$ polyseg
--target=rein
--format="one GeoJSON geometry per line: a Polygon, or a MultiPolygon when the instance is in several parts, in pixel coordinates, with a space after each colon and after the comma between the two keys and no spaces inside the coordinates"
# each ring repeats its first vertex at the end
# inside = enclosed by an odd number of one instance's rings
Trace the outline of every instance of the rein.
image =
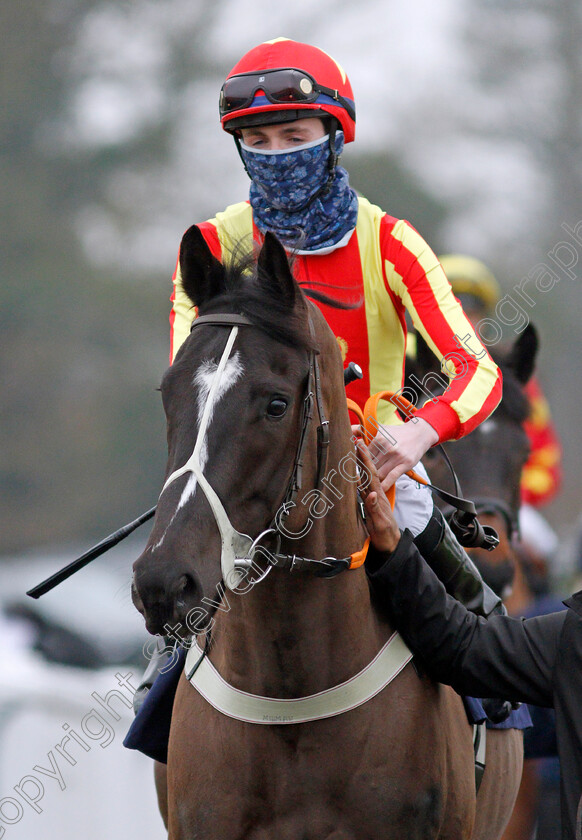
{"type": "MultiPolygon", "coordinates": [[[[510,536],[517,532],[517,522],[514,515],[503,503],[493,499],[470,500],[463,497],[459,481],[443,446],[439,444],[438,448],[448,465],[455,485],[455,494],[451,494],[432,484],[413,470],[409,470],[406,474],[414,480],[428,487],[446,503],[453,511],[449,523],[459,543],[465,547],[480,547],[492,552],[499,544],[499,537],[494,528],[480,523],[477,518],[478,513],[489,513],[494,512],[502,516],[507,526],[510,536]]],[[[380,400],[391,402],[397,409],[414,414],[417,409],[413,404],[400,394],[388,391],[382,391],[368,397],[363,410],[351,399],[347,399],[348,409],[358,417],[363,440],[368,444],[381,430],[377,417],[377,411],[380,400]]],[[[395,484],[386,493],[393,509],[395,501],[395,484]]]]}
{"type": "MultiPolygon", "coordinates": [[[[208,658],[210,634],[206,635],[204,650],[195,641],[188,651],[185,666],[186,678],[204,699],[222,714],[252,724],[297,724],[335,716],[361,706],[385,688],[411,661],[412,654],[397,632],[393,633],[373,660],[361,671],[345,682],[310,696],[288,699],[261,696],[240,691],[223,679],[208,658]]],[[[281,511],[288,514],[301,487],[304,453],[315,401],[320,423],[317,430],[317,469],[316,490],[321,487],[327,461],[327,453],[330,441],[329,422],[324,413],[319,367],[316,353],[312,349],[299,439],[292,473],[281,511]]],[[[234,590],[244,571],[252,567],[255,554],[263,550],[259,544],[263,537],[275,531],[277,516],[271,526],[253,541],[233,528],[217,496],[205,479],[201,485],[213,510],[222,538],[221,567],[225,584],[234,590]],[[240,545],[247,548],[246,557],[236,556],[234,547],[240,545]],[[228,580],[231,573],[238,575],[234,587],[228,580]]],[[[293,571],[312,567],[314,563],[324,568],[319,575],[330,576],[349,568],[358,568],[364,563],[369,545],[369,537],[363,548],[349,557],[341,559],[327,557],[320,561],[293,555],[267,553],[269,564],[266,570],[255,582],[262,580],[274,565],[293,571]]],[[[216,388],[233,346],[239,326],[249,325],[248,319],[222,315],[219,320],[210,316],[203,316],[192,324],[209,323],[230,327],[231,331],[214,377],[208,401],[216,388]]],[[[368,399],[363,413],[354,402],[348,399],[348,407],[359,416],[367,441],[371,440],[379,430],[377,408],[379,400],[394,396],[384,391],[368,399]]],[[[206,427],[206,412],[202,419],[193,454],[185,465],[171,474],[161,493],[178,477],[190,469],[198,477],[202,475],[197,456],[206,427]]],[[[424,484],[429,483],[411,471],[411,477],[424,484]]],[[[394,488],[391,488],[391,502],[394,507],[394,488]]],[[[474,511],[472,503],[466,502],[466,506],[474,511]]],[[[458,504],[466,501],[452,497],[458,504]]]]}
{"type": "MultiPolygon", "coordinates": [[[[518,515],[509,505],[499,499],[488,497],[474,496],[473,501],[478,515],[489,515],[498,517],[504,524],[507,536],[510,542],[520,534],[518,515]]],[[[458,512],[451,509],[445,513],[455,534],[461,533],[462,544],[471,547],[475,545],[479,547],[478,537],[471,533],[464,536],[465,524],[460,519],[458,512]]],[[[490,526],[479,526],[486,530],[492,530],[490,526]]]]}
{"type": "MultiPolygon", "coordinates": [[[[342,714],[365,703],[385,688],[413,658],[399,634],[393,633],[369,665],[345,682],[310,696],[291,699],[279,699],[249,694],[236,689],[222,678],[208,658],[210,636],[208,632],[203,651],[195,641],[186,656],[185,673],[190,683],[212,706],[225,715],[253,724],[290,724],[317,720],[342,714]]],[[[253,540],[234,529],[219,498],[203,475],[198,458],[209,415],[209,409],[203,415],[192,455],[185,465],[171,474],[163,487],[162,492],[178,477],[190,470],[197,477],[213,511],[222,539],[221,568],[225,585],[234,591],[248,569],[252,567],[255,554],[265,552],[270,563],[254,584],[263,579],[274,565],[293,571],[310,567],[315,563],[322,567],[321,576],[331,576],[346,568],[358,568],[364,563],[369,545],[369,537],[361,550],[344,559],[328,558],[318,561],[293,555],[272,554],[258,545],[264,536],[276,532],[277,515],[269,528],[253,540]]],[[[329,424],[324,411],[319,368],[316,351],[312,349],[299,439],[292,474],[281,510],[283,516],[288,514],[301,487],[304,453],[315,401],[320,422],[317,431],[317,468],[316,489],[320,488],[324,476],[330,439],[329,424]]],[[[230,327],[231,331],[213,379],[207,403],[211,402],[233,347],[239,326],[251,325],[248,319],[238,316],[221,315],[217,316],[202,316],[194,322],[193,328],[200,324],[211,324],[230,327]]]]}

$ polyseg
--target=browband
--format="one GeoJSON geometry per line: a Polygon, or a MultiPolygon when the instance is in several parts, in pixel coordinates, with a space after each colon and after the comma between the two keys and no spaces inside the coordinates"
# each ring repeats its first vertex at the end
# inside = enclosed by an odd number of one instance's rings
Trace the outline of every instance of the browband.
{"type": "Polygon", "coordinates": [[[200,316],[194,320],[191,327],[191,331],[197,326],[207,324],[223,326],[253,326],[253,322],[244,315],[232,314],[222,313],[224,314],[212,314],[200,316]]]}

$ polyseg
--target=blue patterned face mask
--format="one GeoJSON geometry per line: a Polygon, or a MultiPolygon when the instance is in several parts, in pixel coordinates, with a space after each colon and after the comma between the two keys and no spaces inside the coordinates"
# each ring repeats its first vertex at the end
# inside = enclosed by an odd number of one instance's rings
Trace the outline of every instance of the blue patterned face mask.
{"type": "MultiPolygon", "coordinates": [[[[268,150],[254,149],[241,143],[241,155],[251,179],[250,200],[257,226],[264,234],[268,229],[276,234],[286,246],[308,251],[334,247],[354,229],[357,217],[357,196],[349,186],[348,175],[344,169],[337,167],[327,189],[323,189],[329,180],[329,135],[301,146],[283,150],[268,150]]],[[[335,139],[336,155],[340,156],[344,144],[343,133],[337,132],[335,139]]]]}
{"type": "Polygon", "coordinates": [[[270,150],[254,149],[241,143],[243,158],[254,187],[260,196],[274,209],[295,212],[301,210],[325,183],[328,176],[329,145],[329,135],[300,146],[281,150],[270,150]]]}

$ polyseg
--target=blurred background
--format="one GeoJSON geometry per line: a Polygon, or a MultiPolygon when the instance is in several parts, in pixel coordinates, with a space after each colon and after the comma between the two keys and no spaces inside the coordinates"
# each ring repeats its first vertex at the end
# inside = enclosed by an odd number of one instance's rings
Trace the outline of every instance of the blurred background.
{"type": "MultiPolygon", "coordinates": [[[[582,7],[573,0],[518,2],[514,0],[425,0],[404,5],[390,0],[301,0],[276,6],[268,0],[23,0],[1,4],[0,245],[0,601],[13,604],[29,586],[156,502],[166,460],[164,419],[157,387],[167,364],[169,296],[179,240],[186,227],[247,196],[248,183],[230,137],[219,129],[217,101],[224,75],[244,52],[261,41],[281,35],[312,43],[331,53],[350,75],[358,110],[357,140],[342,157],[354,187],[394,216],[408,218],[437,253],[460,252],[484,259],[508,294],[527,277],[531,302],[523,306],[542,338],[538,372],[565,453],[562,491],[543,512],[559,538],[560,573],[573,579],[578,571],[578,522],[582,507],[581,399],[580,394],[582,238],[582,7]]],[[[109,668],[115,661],[133,662],[137,673],[144,636],[128,595],[131,561],[140,551],[140,539],[94,564],[34,606],[32,621],[59,621],[98,647],[91,668],[109,668]]],[[[0,774],[0,798],[26,773],[8,762],[0,774]]],[[[10,836],[30,838],[23,819],[10,836]]],[[[515,337],[515,328],[505,326],[504,338],[515,337]]],[[[55,710],[58,734],[63,712],[55,710]]]]}

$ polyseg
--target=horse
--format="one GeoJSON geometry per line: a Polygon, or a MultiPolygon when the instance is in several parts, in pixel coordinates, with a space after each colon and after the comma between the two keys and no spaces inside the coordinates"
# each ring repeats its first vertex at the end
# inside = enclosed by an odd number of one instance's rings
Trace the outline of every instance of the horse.
{"type": "Polygon", "coordinates": [[[179,253],[184,289],[198,312],[191,332],[160,385],[167,419],[168,457],[166,477],[148,544],[134,565],[132,597],[151,634],[197,635],[175,696],[166,770],[157,766],[158,796],[171,840],[266,840],[369,840],[498,838],[511,812],[521,769],[519,747],[510,736],[489,745],[484,782],[476,798],[472,728],[459,698],[450,688],[434,683],[408,658],[401,660],[390,682],[364,701],[299,721],[282,713],[249,722],[251,713],[221,712],[217,699],[191,686],[204,666],[213,671],[222,690],[245,706],[258,700],[285,709],[330,698],[350,688],[398,637],[372,597],[361,559],[367,535],[358,505],[357,474],[338,343],[320,311],[296,283],[284,248],[268,233],[252,269],[246,264],[224,267],[211,253],[198,227],[185,233],[179,253]]]}
{"type": "MultiPolygon", "coordinates": [[[[467,548],[468,552],[486,581],[503,600],[510,614],[520,616],[533,599],[517,550],[517,538],[519,530],[520,486],[522,471],[529,454],[529,441],[523,425],[529,414],[529,402],[523,389],[533,374],[539,347],[537,331],[530,322],[510,346],[492,354],[503,372],[503,393],[501,402],[493,414],[464,439],[445,444],[443,448],[456,474],[464,495],[474,501],[482,523],[494,527],[499,536],[499,545],[492,552],[481,548],[467,548]]],[[[530,837],[535,816],[531,810],[536,798],[537,778],[534,769],[526,762],[514,811],[503,838],[530,837]]],[[[407,376],[413,384],[435,374],[434,357],[419,336],[417,340],[416,359],[407,362],[407,376]]],[[[434,448],[423,459],[433,482],[440,487],[450,487],[450,478],[445,461],[434,448]]],[[[445,513],[452,513],[451,508],[441,503],[445,513]]],[[[489,731],[489,737],[499,737],[497,732],[489,731]]]]}

